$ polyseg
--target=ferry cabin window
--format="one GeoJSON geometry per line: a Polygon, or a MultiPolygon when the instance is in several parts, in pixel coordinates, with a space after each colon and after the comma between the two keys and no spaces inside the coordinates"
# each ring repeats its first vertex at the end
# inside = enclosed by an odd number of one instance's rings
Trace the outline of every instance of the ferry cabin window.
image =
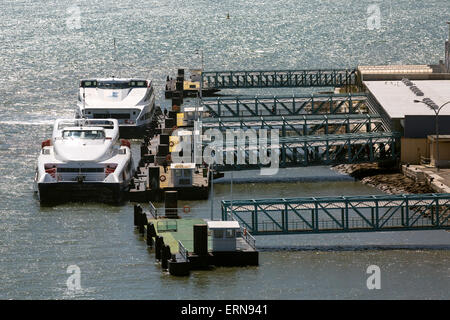
{"type": "Polygon", "coordinates": [[[104,131],[100,130],[82,130],[84,131],[78,130],[66,130],[64,131],[63,132],[63,138],[82,139],[104,139],[105,136],[104,131]]]}
{"type": "Polygon", "coordinates": [[[103,89],[125,89],[130,87],[130,83],[128,82],[109,81],[100,81],[102,82],[98,82],[98,88],[103,89]]]}
{"type": "Polygon", "coordinates": [[[81,87],[90,88],[97,87],[97,81],[87,80],[86,81],[82,81],[81,83],[81,87]]]}
{"type": "Polygon", "coordinates": [[[134,80],[130,82],[130,87],[135,88],[146,88],[147,86],[147,81],[139,80],[134,80]]]}
{"type": "Polygon", "coordinates": [[[113,114],[107,113],[94,113],[93,116],[94,119],[106,119],[111,118],[119,120],[124,119],[130,119],[130,114],[128,113],[117,113],[113,114]]]}

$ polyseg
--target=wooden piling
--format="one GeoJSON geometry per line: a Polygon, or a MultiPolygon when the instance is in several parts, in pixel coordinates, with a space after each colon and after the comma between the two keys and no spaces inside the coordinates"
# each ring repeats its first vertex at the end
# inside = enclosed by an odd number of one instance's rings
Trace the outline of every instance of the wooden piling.
{"type": "Polygon", "coordinates": [[[148,223],[147,226],[147,233],[146,242],[149,247],[152,247],[153,245],[152,229],[153,225],[152,223],[148,223]]]}
{"type": "Polygon", "coordinates": [[[144,213],[141,207],[138,208],[140,209],[138,212],[138,225],[139,233],[143,235],[145,231],[145,225],[147,225],[147,218],[145,212],[144,213]]]}
{"type": "Polygon", "coordinates": [[[134,226],[137,227],[138,225],[138,209],[140,206],[141,205],[138,204],[134,205],[134,226]]]}
{"type": "Polygon", "coordinates": [[[161,260],[161,249],[164,243],[163,240],[164,239],[160,236],[156,236],[155,247],[155,259],[157,260],[161,260]]]}
{"type": "Polygon", "coordinates": [[[170,246],[166,245],[165,244],[162,248],[162,250],[161,265],[162,269],[168,269],[168,263],[170,258],[171,260],[170,246]]]}

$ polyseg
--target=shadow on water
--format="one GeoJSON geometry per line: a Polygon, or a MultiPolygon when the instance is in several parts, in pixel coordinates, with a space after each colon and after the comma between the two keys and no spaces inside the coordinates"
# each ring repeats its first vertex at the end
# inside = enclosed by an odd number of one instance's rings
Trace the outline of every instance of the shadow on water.
{"type": "MultiPolygon", "coordinates": [[[[108,206],[114,208],[120,208],[126,206],[129,202],[128,200],[112,201],[100,201],[93,199],[81,199],[77,200],[71,199],[65,200],[67,199],[56,199],[52,200],[48,200],[44,202],[39,202],[40,209],[50,208],[54,208],[62,206],[69,206],[73,205],[77,206],[86,205],[90,205],[94,206],[99,205],[108,206]]],[[[37,202],[39,201],[38,197],[34,196],[37,202]]]]}
{"type": "MultiPolygon", "coordinates": [[[[337,176],[297,176],[293,177],[279,176],[265,176],[253,177],[233,178],[233,184],[257,183],[261,183],[265,182],[269,183],[278,182],[288,183],[307,182],[326,182],[349,181],[355,181],[355,179],[349,176],[345,175],[337,176]]],[[[215,179],[214,182],[216,184],[228,184],[231,182],[231,178],[224,177],[223,178],[215,179]]]]}
{"type": "Polygon", "coordinates": [[[410,245],[342,245],[320,246],[262,246],[256,248],[261,252],[271,252],[294,251],[316,251],[329,252],[352,251],[375,251],[398,250],[450,250],[450,245],[419,245],[414,244],[410,245]]]}

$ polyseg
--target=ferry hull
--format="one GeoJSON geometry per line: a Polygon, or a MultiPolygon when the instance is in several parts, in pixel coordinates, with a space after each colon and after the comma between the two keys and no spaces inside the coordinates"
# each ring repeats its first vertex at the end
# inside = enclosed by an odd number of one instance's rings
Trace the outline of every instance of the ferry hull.
{"type": "Polygon", "coordinates": [[[119,134],[120,138],[129,139],[142,139],[146,133],[146,129],[150,126],[146,125],[141,125],[143,126],[119,126],[119,134]]]}
{"type": "Polygon", "coordinates": [[[120,204],[124,201],[129,188],[128,185],[117,183],[89,182],[77,183],[79,182],[60,182],[56,183],[38,183],[38,194],[41,204],[47,204],[78,201],[95,201],[120,204]]]}

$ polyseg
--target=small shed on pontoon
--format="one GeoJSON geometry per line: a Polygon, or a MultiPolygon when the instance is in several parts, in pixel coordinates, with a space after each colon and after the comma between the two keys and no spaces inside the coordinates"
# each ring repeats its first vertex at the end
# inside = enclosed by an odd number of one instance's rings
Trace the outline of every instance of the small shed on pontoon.
{"type": "Polygon", "coordinates": [[[238,221],[208,221],[207,224],[208,228],[212,233],[212,251],[236,251],[236,238],[240,231],[240,227],[238,221]]]}
{"type": "Polygon", "coordinates": [[[188,186],[192,185],[193,181],[193,173],[195,169],[195,163],[172,163],[170,168],[172,173],[173,183],[174,187],[181,186],[188,186]]]}

